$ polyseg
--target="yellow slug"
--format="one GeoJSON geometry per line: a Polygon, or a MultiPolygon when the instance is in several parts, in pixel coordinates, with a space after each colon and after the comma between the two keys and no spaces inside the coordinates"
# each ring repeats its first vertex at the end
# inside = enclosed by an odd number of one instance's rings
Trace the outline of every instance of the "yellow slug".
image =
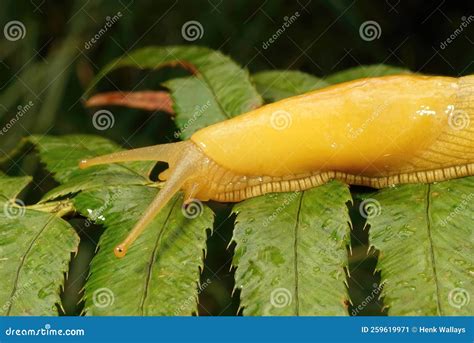
{"type": "Polygon", "coordinates": [[[101,164],[141,160],[164,161],[170,166],[159,178],[167,182],[127,238],[115,248],[116,257],[124,256],[129,246],[177,191],[185,190],[185,204],[193,199],[235,202],[267,193],[303,190],[320,185],[331,179],[337,179],[352,184],[379,188],[402,183],[427,183],[474,175],[474,75],[459,78],[415,75],[396,75],[362,79],[336,85],[279,101],[197,131],[189,140],[120,152],[81,161],[80,168],[101,164]]]}

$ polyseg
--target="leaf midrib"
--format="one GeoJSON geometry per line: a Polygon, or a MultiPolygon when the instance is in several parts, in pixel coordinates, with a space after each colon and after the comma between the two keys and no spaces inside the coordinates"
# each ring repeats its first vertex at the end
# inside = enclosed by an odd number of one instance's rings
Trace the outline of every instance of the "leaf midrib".
{"type": "Polygon", "coordinates": [[[150,284],[151,276],[158,248],[160,245],[161,239],[163,236],[165,229],[173,211],[176,204],[179,199],[178,196],[174,201],[167,215],[165,220],[162,225],[158,233],[152,253],[149,261],[147,273],[145,280],[144,293],[140,305],[140,312],[143,317],[144,314],[144,307],[146,299],[147,299],[148,291],[150,284]]]}
{"type": "Polygon", "coordinates": [[[436,297],[436,310],[438,315],[442,315],[441,305],[440,300],[439,281],[438,279],[435,259],[434,246],[432,234],[432,222],[430,214],[431,208],[431,186],[429,183],[426,188],[426,193],[425,200],[426,198],[425,216],[427,227],[428,238],[429,240],[430,254],[432,265],[433,275],[435,283],[436,297]]]}
{"type": "Polygon", "coordinates": [[[13,286],[12,292],[9,299],[8,303],[9,305],[5,316],[9,316],[13,305],[13,301],[12,300],[15,295],[16,291],[17,291],[18,285],[19,276],[24,265],[25,260],[27,256],[30,252],[31,251],[34,244],[41,235],[46,229],[49,224],[54,220],[55,216],[51,215],[46,222],[30,243],[26,251],[21,258],[19,266],[18,266],[13,286]]]}
{"type": "MultiPolygon", "coordinates": [[[[217,64],[222,64],[222,56],[217,56],[219,57],[219,61],[213,65],[213,62],[205,62],[198,68],[195,63],[191,63],[189,60],[183,59],[188,63],[193,65],[196,69],[198,73],[193,75],[198,78],[203,80],[205,84],[208,88],[216,101],[216,103],[219,107],[220,110],[224,116],[229,120],[237,114],[228,113],[227,109],[223,105],[220,98],[217,96],[215,88],[212,82],[209,82],[209,78],[206,76],[206,72],[201,70],[209,68],[209,64],[215,68],[217,64]]],[[[213,53],[211,50],[208,54],[208,56],[212,55],[213,53]]],[[[257,91],[255,95],[260,96],[257,91]]],[[[177,61],[181,60],[175,57],[177,61]]]]}
{"type": "Polygon", "coordinates": [[[228,110],[224,109],[224,108],[214,89],[209,82],[209,81],[204,74],[200,73],[200,78],[202,78],[206,85],[209,89],[211,93],[216,101],[216,103],[223,114],[227,119],[231,119],[233,116],[226,111],[228,110]]]}
{"type": "Polygon", "coordinates": [[[299,317],[299,290],[298,263],[298,232],[300,220],[300,215],[304,192],[302,192],[300,198],[296,215],[296,218],[294,230],[294,269],[295,287],[294,291],[295,295],[295,315],[299,317]]]}

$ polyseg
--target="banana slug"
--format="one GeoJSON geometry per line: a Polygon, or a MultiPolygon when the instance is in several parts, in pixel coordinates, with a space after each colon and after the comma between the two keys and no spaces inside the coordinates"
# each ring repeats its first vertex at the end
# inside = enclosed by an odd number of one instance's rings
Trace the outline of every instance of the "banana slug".
{"type": "Polygon", "coordinates": [[[143,160],[168,162],[169,168],[158,177],[166,183],[128,236],[114,251],[117,257],[124,257],[127,249],[174,194],[180,190],[185,192],[185,204],[194,199],[234,202],[272,192],[285,192],[308,189],[325,183],[332,178],[351,184],[381,188],[396,184],[411,183],[427,183],[474,175],[474,129],[470,124],[474,118],[474,75],[457,78],[407,74],[354,80],[279,101],[197,131],[186,141],[147,147],[114,153],[81,161],[80,168],[109,163],[143,160]]]}

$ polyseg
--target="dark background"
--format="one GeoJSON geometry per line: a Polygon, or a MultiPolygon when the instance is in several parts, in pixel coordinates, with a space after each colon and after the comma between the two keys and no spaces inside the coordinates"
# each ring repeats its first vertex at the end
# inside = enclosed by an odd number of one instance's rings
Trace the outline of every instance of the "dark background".
{"type": "MultiPolygon", "coordinates": [[[[2,128],[15,114],[18,106],[32,101],[34,105],[0,140],[0,169],[10,175],[34,175],[36,181],[22,196],[29,203],[35,202],[48,190],[55,186],[55,182],[40,165],[31,147],[27,145],[17,148],[21,138],[33,134],[62,135],[76,133],[101,134],[128,148],[154,144],[171,140],[174,127],[169,115],[114,107],[115,125],[111,130],[98,132],[92,125],[91,117],[93,110],[85,109],[81,100],[84,89],[95,73],[109,61],[134,49],[150,45],[181,45],[198,44],[222,51],[253,72],[270,69],[296,69],[322,77],[347,68],[360,65],[384,63],[424,73],[457,76],[474,73],[474,21],[443,50],[440,45],[460,26],[462,20],[474,14],[473,1],[412,1],[392,0],[380,1],[278,0],[256,1],[247,0],[161,1],[142,0],[100,1],[55,1],[37,0],[27,1],[1,0],[0,28],[13,19],[25,24],[26,34],[23,39],[12,42],[0,37],[0,123],[2,128]],[[191,43],[182,38],[181,25],[190,20],[199,20],[204,30],[202,38],[191,43]],[[381,38],[368,42],[360,38],[359,27],[367,20],[375,20],[381,27],[381,38]],[[123,17],[88,50],[85,45],[105,23],[107,16],[113,17],[119,10],[123,17]],[[286,17],[291,17],[297,10],[300,16],[267,50],[262,46],[282,25],[286,17]]],[[[233,275],[230,265],[233,247],[227,248],[232,233],[233,217],[229,217],[230,205],[210,204],[218,212],[214,236],[210,237],[203,279],[211,278],[212,283],[200,296],[200,315],[235,315],[238,311],[238,291],[232,297],[233,275]]],[[[349,292],[355,307],[370,295],[380,278],[374,271],[377,253],[367,254],[367,232],[362,229],[363,221],[352,213],[356,225],[353,231],[350,267],[349,292]]],[[[87,275],[87,269],[102,228],[85,228],[82,218],[73,216],[70,220],[82,237],[79,255],[74,259],[63,297],[64,314],[79,314],[82,308],[79,292],[87,275]]],[[[110,82],[101,82],[100,90],[129,89],[159,89],[162,81],[183,73],[175,70],[147,71],[121,70],[110,75],[110,82]]],[[[360,315],[384,314],[382,300],[370,300],[360,315]]]]}

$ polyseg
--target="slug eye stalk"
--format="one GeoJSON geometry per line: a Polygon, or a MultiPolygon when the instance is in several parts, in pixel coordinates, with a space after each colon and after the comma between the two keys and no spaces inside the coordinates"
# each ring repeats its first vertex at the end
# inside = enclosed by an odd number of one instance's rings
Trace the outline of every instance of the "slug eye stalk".
{"type": "MultiPolygon", "coordinates": [[[[114,250],[115,255],[120,258],[125,255],[129,247],[173,196],[195,175],[199,168],[196,168],[199,159],[203,159],[201,154],[192,142],[179,142],[142,148],[114,153],[90,159],[83,160],[79,163],[81,169],[104,164],[134,161],[161,161],[169,163],[168,173],[169,177],[164,186],[146,210],[142,218],[137,222],[132,230],[129,234],[114,250]]],[[[193,192],[196,192],[196,185],[193,185],[193,192]]],[[[193,195],[189,194],[185,197],[188,199],[193,195]]]]}

